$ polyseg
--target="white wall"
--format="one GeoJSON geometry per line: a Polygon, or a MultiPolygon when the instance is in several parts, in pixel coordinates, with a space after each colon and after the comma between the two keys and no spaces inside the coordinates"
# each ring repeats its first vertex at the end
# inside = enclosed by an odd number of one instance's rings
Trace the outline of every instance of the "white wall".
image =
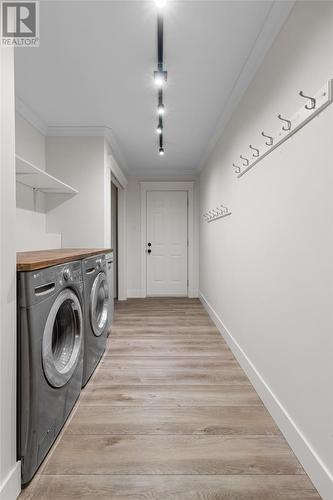
{"type": "Polygon", "coordinates": [[[223,202],[232,209],[231,217],[208,224],[201,219],[200,250],[200,290],[212,315],[225,334],[287,438],[323,497],[328,500],[333,498],[332,476],[333,472],[332,399],[333,391],[332,246],[332,150],[333,104],[325,111],[240,179],[236,178],[232,166],[248,149],[248,144],[261,144],[260,131],[275,131],[278,126],[277,113],[288,117],[305,102],[298,96],[299,89],[311,95],[333,76],[332,56],[333,52],[333,2],[298,2],[210,157],[200,179],[200,200],[201,214],[223,202]]]}
{"type": "MultiPolygon", "coordinates": [[[[16,247],[16,251],[40,250],[61,247],[61,234],[48,234],[46,231],[46,205],[45,194],[39,191],[35,191],[31,188],[20,183],[16,183],[16,247]]],[[[16,154],[43,170],[45,170],[45,137],[31,124],[27,121],[18,113],[16,113],[15,127],[16,131],[16,145],[15,143],[16,154]]]]}
{"type": "Polygon", "coordinates": [[[1,114],[0,131],[0,219],[0,271],[1,275],[0,284],[1,303],[0,312],[0,500],[15,500],[20,490],[20,465],[16,460],[16,273],[15,240],[13,236],[13,230],[15,223],[15,122],[14,87],[14,49],[0,48],[0,84],[1,88],[0,101],[1,114]]]}
{"type": "MultiPolygon", "coordinates": [[[[127,231],[127,293],[128,297],[142,297],[143,291],[141,261],[141,203],[140,182],[145,181],[186,181],[195,180],[195,177],[181,176],[158,176],[129,176],[128,181],[126,197],[127,231]]],[[[194,243],[195,241],[194,256],[195,280],[193,289],[198,290],[198,227],[195,223],[194,232],[194,243]]],[[[194,191],[194,220],[198,221],[198,184],[196,181],[194,191]]]]}
{"type": "Polygon", "coordinates": [[[48,195],[47,206],[47,231],[51,232],[62,233],[62,247],[94,247],[103,248],[105,244],[105,221],[104,186],[105,178],[104,155],[104,137],[46,137],[46,167],[47,171],[78,190],[79,194],[73,196],[63,195],[48,195]]]}

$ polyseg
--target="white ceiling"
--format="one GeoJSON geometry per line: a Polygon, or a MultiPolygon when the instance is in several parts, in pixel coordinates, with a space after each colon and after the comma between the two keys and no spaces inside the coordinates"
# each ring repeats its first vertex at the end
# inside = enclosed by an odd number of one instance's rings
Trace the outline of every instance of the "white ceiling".
{"type": "Polygon", "coordinates": [[[109,126],[117,145],[118,162],[130,172],[150,171],[171,172],[198,169],[212,144],[212,139],[222,124],[223,112],[229,108],[236,87],[243,77],[243,87],[249,83],[244,76],[244,71],[256,52],[265,53],[258,43],[270,45],[281,23],[281,19],[272,24],[273,1],[169,1],[165,11],[165,68],[169,71],[165,97],[166,113],[164,125],[166,156],[158,157],[158,139],[155,130],[157,123],[156,110],[157,96],[152,77],[156,64],[156,7],[153,1],[44,1],[40,2],[40,49],[16,49],[16,94],[47,126],[109,126]]]}

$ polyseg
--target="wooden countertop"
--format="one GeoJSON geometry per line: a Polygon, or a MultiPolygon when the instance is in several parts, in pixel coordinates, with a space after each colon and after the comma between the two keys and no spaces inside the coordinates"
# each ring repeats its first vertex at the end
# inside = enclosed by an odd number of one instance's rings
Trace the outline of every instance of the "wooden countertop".
{"type": "Polygon", "coordinates": [[[113,249],[105,248],[63,248],[61,249],[57,249],[26,252],[17,252],[17,271],[31,271],[40,269],[63,263],[79,260],[92,256],[104,253],[109,253],[113,249]]]}

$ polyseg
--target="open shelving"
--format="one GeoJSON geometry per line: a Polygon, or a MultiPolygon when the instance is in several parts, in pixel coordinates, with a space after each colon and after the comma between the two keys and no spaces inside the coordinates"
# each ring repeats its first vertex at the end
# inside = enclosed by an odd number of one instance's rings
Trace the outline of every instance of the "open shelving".
{"type": "Polygon", "coordinates": [[[60,194],[78,194],[78,191],[72,187],[44,171],[18,155],[16,155],[16,181],[27,186],[45,193],[60,194]]]}

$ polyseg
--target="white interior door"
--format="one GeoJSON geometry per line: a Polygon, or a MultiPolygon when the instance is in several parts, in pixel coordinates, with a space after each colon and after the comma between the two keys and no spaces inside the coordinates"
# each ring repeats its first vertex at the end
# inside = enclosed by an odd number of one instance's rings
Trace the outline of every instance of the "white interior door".
{"type": "Polygon", "coordinates": [[[187,222],[188,218],[187,209],[187,192],[181,191],[147,191],[147,239],[146,243],[147,275],[147,296],[187,296],[187,247],[188,235],[187,222]]]}

